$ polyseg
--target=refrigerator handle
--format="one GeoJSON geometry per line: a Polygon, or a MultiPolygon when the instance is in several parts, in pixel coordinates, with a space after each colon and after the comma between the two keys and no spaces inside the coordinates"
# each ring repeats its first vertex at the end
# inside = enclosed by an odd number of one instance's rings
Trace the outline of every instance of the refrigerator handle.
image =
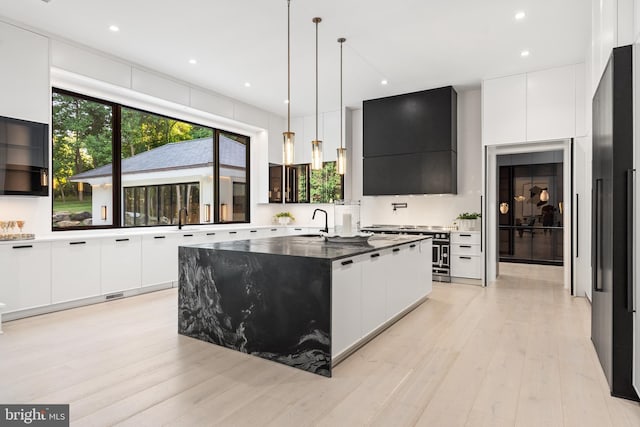
{"type": "Polygon", "coordinates": [[[594,220],[595,228],[594,238],[595,242],[594,246],[594,264],[593,269],[594,277],[593,281],[594,291],[599,292],[603,291],[602,282],[600,279],[602,273],[601,250],[600,246],[602,239],[602,199],[601,201],[603,179],[600,178],[595,180],[595,192],[594,196],[595,204],[594,220]]]}
{"type": "Polygon", "coordinates": [[[579,195],[580,194],[576,193],[575,214],[576,222],[575,220],[575,225],[576,237],[575,242],[576,252],[575,257],[579,259],[579,195]]]}
{"type": "Polygon", "coordinates": [[[627,311],[631,313],[636,311],[635,307],[634,288],[635,279],[634,252],[634,240],[635,236],[634,229],[635,201],[635,169],[627,169],[627,211],[626,213],[627,229],[627,311]]]}
{"type": "Polygon", "coordinates": [[[481,215],[480,216],[481,220],[480,231],[480,248],[481,254],[483,251],[483,228],[482,224],[483,218],[483,206],[484,208],[483,201],[483,197],[481,194],[480,199],[480,211],[481,215]]]}

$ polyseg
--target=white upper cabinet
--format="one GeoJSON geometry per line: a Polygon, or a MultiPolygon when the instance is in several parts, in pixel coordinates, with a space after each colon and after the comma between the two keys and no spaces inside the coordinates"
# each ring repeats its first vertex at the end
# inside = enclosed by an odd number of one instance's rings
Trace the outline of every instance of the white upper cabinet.
{"type": "Polygon", "coordinates": [[[483,81],[482,117],[483,145],[491,145],[526,141],[526,109],[527,103],[526,99],[527,83],[525,74],[517,75],[483,81]]]}
{"type": "Polygon", "coordinates": [[[483,145],[495,145],[512,143],[533,142],[569,138],[586,135],[585,95],[586,89],[584,64],[577,64],[545,70],[493,79],[484,80],[482,88],[482,113],[483,145]]]}
{"type": "MultiPolygon", "coordinates": [[[[323,159],[325,162],[336,161],[337,155],[337,151],[336,151],[340,144],[340,111],[338,110],[331,112],[323,113],[323,125],[324,129],[323,136],[323,159]]],[[[343,145],[344,147],[344,140],[343,145]]]]}
{"type": "Polygon", "coordinates": [[[294,160],[295,164],[311,163],[311,140],[307,141],[305,137],[306,122],[304,118],[300,117],[291,119],[291,131],[295,133],[294,160]]]}
{"type": "Polygon", "coordinates": [[[571,66],[556,68],[527,74],[527,94],[526,98],[527,110],[526,133],[528,141],[541,141],[574,137],[575,133],[576,107],[575,67],[571,66]]]}
{"type": "Polygon", "coordinates": [[[2,60],[0,70],[0,115],[44,123],[49,123],[50,113],[49,53],[49,43],[47,38],[5,23],[0,22],[0,56],[2,60]]]}
{"type": "Polygon", "coordinates": [[[286,129],[286,120],[285,120],[273,114],[269,116],[268,141],[268,157],[269,163],[282,164],[283,160],[283,133],[286,129]]]}

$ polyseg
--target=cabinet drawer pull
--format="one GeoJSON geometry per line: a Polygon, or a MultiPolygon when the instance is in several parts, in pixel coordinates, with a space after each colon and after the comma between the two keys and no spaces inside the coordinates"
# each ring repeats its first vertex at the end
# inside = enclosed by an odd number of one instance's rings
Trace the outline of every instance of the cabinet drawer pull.
{"type": "Polygon", "coordinates": [[[183,237],[193,237],[193,234],[183,234],[183,237]]]}
{"type": "Polygon", "coordinates": [[[347,261],[342,261],[341,263],[343,266],[351,264],[353,264],[354,261],[352,260],[345,260],[347,261]]]}
{"type": "Polygon", "coordinates": [[[460,245],[460,248],[469,248],[470,250],[471,246],[469,245],[460,245]]]}
{"type": "Polygon", "coordinates": [[[250,233],[257,233],[257,230],[250,230],[250,233]]]}
{"type": "Polygon", "coordinates": [[[408,247],[413,248],[417,247],[416,246],[415,244],[412,244],[408,247]]]}
{"type": "Polygon", "coordinates": [[[472,235],[470,234],[460,234],[460,237],[472,237],[472,235]]]}
{"type": "Polygon", "coordinates": [[[167,237],[165,236],[154,236],[154,239],[164,239],[167,237]]]}
{"type": "Polygon", "coordinates": [[[380,256],[380,254],[378,253],[377,253],[370,255],[371,258],[375,258],[380,256]]]}
{"type": "Polygon", "coordinates": [[[17,246],[14,246],[11,248],[16,249],[22,249],[31,248],[34,246],[30,245],[21,245],[17,246]]]}
{"type": "Polygon", "coordinates": [[[395,252],[399,252],[400,250],[400,248],[395,248],[391,251],[395,252]]]}
{"type": "Polygon", "coordinates": [[[208,236],[213,236],[217,234],[214,232],[209,232],[205,234],[208,236]]]}
{"type": "Polygon", "coordinates": [[[463,259],[471,260],[471,257],[462,256],[458,258],[463,259]]]}
{"type": "Polygon", "coordinates": [[[69,242],[69,245],[82,245],[86,244],[86,241],[77,241],[73,242],[69,242]]]}
{"type": "Polygon", "coordinates": [[[270,231],[274,232],[279,230],[276,228],[272,228],[270,231]]]}
{"type": "Polygon", "coordinates": [[[237,232],[235,231],[230,231],[229,234],[237,234],[237,232]]]}
{"type": "Polygon", "coordinates": [[[114,241],[119,242],[125,242],[129,241],[129,238],[120,238],[122,239],[117,239],[114,241]]]}
{"type": "Polygon", "coordinates": [[[302,231],[302,228],[294,228],[295,231],[302,231]]]}

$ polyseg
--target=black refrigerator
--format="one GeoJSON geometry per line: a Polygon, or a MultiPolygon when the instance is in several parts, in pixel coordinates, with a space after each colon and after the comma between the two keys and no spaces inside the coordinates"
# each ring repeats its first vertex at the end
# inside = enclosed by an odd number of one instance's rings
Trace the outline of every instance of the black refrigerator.
{"type": "Polygon", "coordinates": [[[633,109],[632,46],[623,46],[613,50],[593,98],[593,150],[592,155],[593,166],[592,263],[593,280],[591,337],[613,396],[635,400],[639,398],[632,385],[633,349],[633,315],[629,288],[632,284],[631,235],[632,226],[633,148],[633,109]]]}

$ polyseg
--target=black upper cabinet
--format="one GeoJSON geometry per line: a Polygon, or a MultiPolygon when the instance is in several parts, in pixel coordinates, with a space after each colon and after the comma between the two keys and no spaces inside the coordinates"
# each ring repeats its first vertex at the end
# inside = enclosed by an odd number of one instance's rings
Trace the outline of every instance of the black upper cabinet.
{"type": "Polygon", "coordinates": [[[457,95],[452,86],[378,99],[363,101],[363,121],[364,157],[379,156],[451,150],[457,152],[457,95]]]}
{"type": "Polygon", "coordinates": [[[364,195],[438,194],[457,193],[457,94],[452,86],[372,100],[364,101],[363,106],[363,189],[364,195]]]}
{"type": "Polygon", "coordinates": [[[456,170],[457,157],[455,152],[449,150],[439,152],[404,154],[403,155],[371,157],[363,159],[363,173],[366,178],[363,183],[363,195],[431,194],[439,194],[450,193],[452,188],[456,188],[456,174],[451,174],[451,170],[456,170]]]}
{"type": "Polygon", "coordinates": [[[5,117],[0,117],[0,195],[25,195],[48,196],[48,124],[28,121],[5,117]]]}

